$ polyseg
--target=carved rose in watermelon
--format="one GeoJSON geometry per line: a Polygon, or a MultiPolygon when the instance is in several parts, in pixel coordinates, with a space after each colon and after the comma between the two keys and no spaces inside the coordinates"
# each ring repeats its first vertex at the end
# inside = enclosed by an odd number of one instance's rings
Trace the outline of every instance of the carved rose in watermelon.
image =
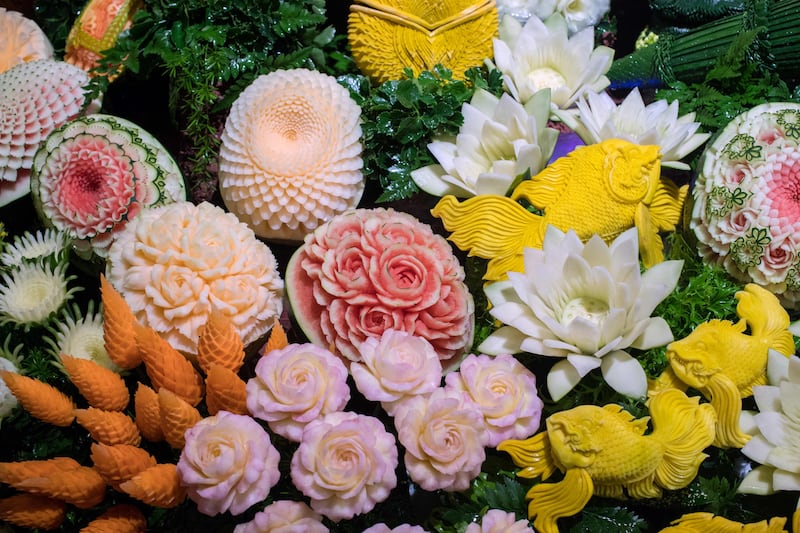
{"type": "Polygon", "coordinates": [[[298,323],[311,342],[331,349],[346,360],[360,361],[359,347],[368,337],[379,337],[388,329],[402,330],[427,339],[435,348],[446,370],[455,367],[471,345],[473,337],[474,303],[464,281],[464,271],[445,240],[411,215],[388,209],[354,209],[337,216],[311,233],[290,260],[286,275],[287,295],[298,323]]]}

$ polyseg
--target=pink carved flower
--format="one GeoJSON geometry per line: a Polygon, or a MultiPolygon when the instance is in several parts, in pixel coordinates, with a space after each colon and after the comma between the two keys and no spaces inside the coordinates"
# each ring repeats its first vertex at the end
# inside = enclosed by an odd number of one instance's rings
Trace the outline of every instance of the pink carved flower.
{"type": "Polygon", "coordinates": [[[237,525],[234,529],[234,533],[328,533],[329,529],[321,522],[322,516],[315,512],[305,503],[287,500],[279,500],[267,506],[253,517],[252,521],[237,525]]]}
{"type": "Polygon", "coordinates": [[[282,309],[283,282],[279,277],[277,262],[270,249],[256,238],[252,231],[234,216],[209,203],[194,205],[188,202],[178,202],[144,210],[118,234],[109,250],[106,277],[123,296],[140,322],[152,328],[177,349],[189,355],[196,354],[199,327],[205,325],[212,310],[219,309],[229,317],[245,345],[252,343],[267,333],[282,309]]]}
{"type": "Polygon", "coordinates": [[[109,115],[95,114],[77,118],[52,131],[34,157],[31,170],[31,192],[40,215],[48,224],[65,232],[73,239],[78,250],[90,256],[92,251],[101,257],[105,257],[113,239],[142,209],[184,200],[186,196],[183,178],[176,162],[156,138],[130,121],[109,115]]]}
{"type": "Polygon", "coordinates": [[[291,344],[282,349],[270,351],[268,355],[260,358],[255,369],[256,376],[247,381],[247,408],[253,416],[266,421],[274,432],[294,442],[300,442],[306,425],[324,415],[342,410],[350,398],[350,392],[347,382],[347,370],[342,361],[328,351],[312,344],[291,344]]]}
{"type": "Polygon", "coordinates": [[[494,447],[504,440],[511,439],[523,439],[535,433],[539,426],[543,403],[536,393],[536,380],[534,375],[511,355],[506,354],[493,357],[486,355],[470,355],[465,358],[458,371],[446,375],[446,389],[466,392],[482,411],[488,429],[489,439],[487,446],[494,447]]]}
{"type": "Polygon", "coordinates": [[[394,528],[391,528],[383,522],[372,526],[364,530],[362,533],[427,533],[427,531],[420,526],[407,524],[403,524],[399,525],[394,528]]]}
{"type": "Polygon", "coordinates": [[[385,500],[397,483],[395,471],[398,464],[398,454],[395,439],[376,418],[351,412],[334,412],[311,422],[304,429],[302,440],[291,461],[291,477],[295,486],[310,499],[312,509],[337,522],[371,510],[377,503],[385,500]]]}
{"type": "Polygon", "coordinates": [[[512,512],[508,512],[497,509],[490,509],[482,518],[480,524],[474,523],[469,524],[465,530],[465,533],[533,533],[534,531],[530,526],[528,520],[517,520],[516,515],[512,512]]]}
{"type": "Polygon", "coordinates": [[[216,415],[202,420],[186,431],[186,444],[176,465],[182,485],[186,486],[189,497],[196,503],[200,512],[210,516],[229,511],[234,515],[241,514],[253,505],[265,499],[280,477],[278,465],[280,459],[279,452],[274,448],[266,431],[251,417],[221,411],[216,415]]]}
{"type": "Polygon", "coordinates": [[[439,388],[428,396],[414,396],[400,403],[395,413],[395,422],[399,441],[406,449],[404,460],[411,479],[426,490],[462,491],[468,488],[471,482],[480,472],[485,456],[485,447],[488,441],[488,434],[481,410],[463,393],[439,388]]]}
{"type": "Polygon", "coordinates": [[[800,303],[800,105],[793,103],[769,103],[757,106],[733,119],[706,149],[693,193],[695,199],[691,225],[699,241],[698,248],[707,262],[724,267],[733,277],[745,282],[755,282],[776,294],[785,306],[796,309],[800,303]]]}
{"type": "Polygon", "coordinates": [[[389,329],[384,332],[380,339],[371,337],[362,342],[360,350],[361,362],[351,364],[350,369],[357,388],[368,400],[380,402],[389,415],[393,415],[397,403],[407,396],[430,393],[441,384],[442,367],[437,354],[432,345],[425,339],[406,332],[389,329]]]}
{"type": "Polygon", "coordinates": [[[0,7],[0,35],[4,35],[0,44],[0,72],[4,72],[16,65],[24,62],[28,62],[40,59],[52,59],[54,55],[54,49],[48,38],[41,28],[35,22],[18,12],[0,7]]]}
{"type": "Polygon", "coordinates": [[[33,158],[40,145],[53,130],[82,113],[93,113],[100,109],[100,101],[94,101],[83,111],[82,107],[85,99],[84,86],[90,81],[86,72],[65,62],[48,59],[19,63],[0,74],[0,164],[0,206],[6,205],[30,193],[30,171],[33,158]]]}
{"type": "Polygon", "coordinates": [[[334,346],[337,353],[350,361],[360,361],[359,348],[367,338],[380,336],[388,329],[405,331],[427,339],[434,347],[444,367],[455,366],[472,341],[474,307],[471,295],[463,281],[464,272],[446,241],[410,215],[392,209],[355,209],[337,216],[307,236],[304,243],[292,257],[287,272],[288,295],[297,319],[309,339],[320,346],[334,346]]]}

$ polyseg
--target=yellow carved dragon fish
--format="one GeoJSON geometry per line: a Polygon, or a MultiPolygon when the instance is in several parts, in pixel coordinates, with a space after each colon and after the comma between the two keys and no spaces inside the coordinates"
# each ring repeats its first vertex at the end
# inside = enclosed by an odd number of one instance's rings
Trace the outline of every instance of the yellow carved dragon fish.
{"type": "Polygon", "coordinates": [[[651,385],[651,389],[682,383],[696,389],[708,398],[717,412],[718,420],[716,446],[741,448],[751,437],[740,430],[739,421],[741,410],[741,399],[752,395],[753,386],[767,384],[766,370],[769,348],[774,349],[788,357],[794,353],[793,335],[788,329],[790,322],[789,316],[774,294],[755,284],[747,284],[743,290],[736,293],[738,322],[714,319],[700,324],[686,337],[668,344],[666,354],[671,367],[651,385]]]}
{"type": "Polygon", "coordinates": [[[649,406],[653,424],[653,432],[645,436],[649,418],[635,419],[618,405],[595,406],[583,405],[551,415],[546,422],[546,430],[526,440],[505,440],[496,449],[508,452],[516,465],[524,468],[518,473],[519,477],[548,479],[557,469],[565,473],[563,480],[557,483],[539,483],[529,490],[526,497],[529,501],[528,512],[535,529],[541,533],[558,533],[557,519],[572,515],[582,510],[592,496],[646,498],[659,497],[664,489],[674,490],[687,486],[697,474],[697,469],[706,456],[702,452],[714,439],[715,413],[709,403],[700,404],[698,397],[689,398],[680,390],[668,389],[649,398],[649,406]]]}
{"type": "Polygon", "coordinates": [[[444,196],[431,211],[433,215],[442,219],[445,228],[452,233],[449,238],[460,249],[489,260],[485,279],[491,281],[505,279],[507,271],[523,271],[523,251],[525,247],[541,248],[548,223],[564,231],[573,229],[584,242],[597,233],[608,243],[634,225],[638,228],[641,254],[645,265],[649,267],[663,260],[663,244],[658,232],[672,230],[680,219],[681,211],[688,189],[660,176],[660,155],[658,146],[634,144],[620,139],[612,139],[576,149],[568,155],[558,159],[529,180],[522,181],[508,197],[497,195],[480,195],[460,202],[453,196],[444,196]],[[523,204],[529,204],[538,214],[526,208],[523,204]]]}
{"type": "Polygon", "coordinates": [[[773,517],[769,521],[765,520],[758,522],[745,524],[729,520],[723,517],[704,512],[688,513],[676,520],[669,527],[662,529],[659,533],[788,533],[784,528],[787,521],[787,517],[773,517]]]}

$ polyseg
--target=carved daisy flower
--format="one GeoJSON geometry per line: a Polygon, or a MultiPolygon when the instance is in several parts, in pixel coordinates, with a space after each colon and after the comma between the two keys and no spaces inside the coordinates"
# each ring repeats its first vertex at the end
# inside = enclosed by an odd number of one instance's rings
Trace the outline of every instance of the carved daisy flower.
{"type": "MultiPolygon", "coordinates": [[[[689,165],[679,161],[698,148],[711,136],[707,133],[697,133],[700,123],[694,121],[695,113],[678,116],[678,101],[657,100],[645,106],[637,87],[621,102],[618,106],[607,92],[598,93],[588,92],[578,100],[574,124],[570,124],[586,144],[598,143],[607,139],[619,138],[641,145],[658,145],[662,155],[661,166],[689,171],[689,165]]],[[[556,113],[567,123],[572,122],[565,113],[556,113]]]]}
{"type": "Polygon", "coordinates": [[[112,362],[106,351],[103,330],[103,317],[101,312],[94,312],[94,302],[90,301],[85,316],[75,304],[66,311],[58,322],[47,328],[53,337],[44,337],[45,342],[50,346],[52,355],[57,358],[62,354],[66,354],[78,358],[88,359],[116,372],[123,370],[112,362]]]}
{"type": "Polygon", "coordinates": [[[414,170],[411,174],[412,178],[421,189],[435,196],[454,195],[460,197],[466,197],[484,194],[506,195],[517,177],[529,169],[532,175],[538,173],[545,166],[553,151],[558,135],[557,130],[545,127],[550,113],[549,102],[549,91],[541,91],[524,106],[507,94],[498,98],[483,89],[477,89],[470,102],[462,105],[463,124],[455,138],[437,138],[427,146],[439,163],[414,170]]]}
{"type": "Polygon", "coordinates": [[[606,88],[610,83],[605,74],[610,68],[614,54],[613,50],[604,46],[594,47],[594,30],[589,26],[569,38],[567,24],[562,14],[555,14],[543,22],[538,17],[531,17],[524,26],[510,16],[503,17],[500,27],[500,39],[494,39],[494,61],[501,72],[508,91],[520,102],[525,103],[538,91],[547,88],[551,89],[551,107],[564,109],[573,105],[581,95],[591,92],[598,92],[606,88]]]}
{"type": "Polygon", "coordinates": [[[3,273],[0,288],[0,324],[9,323],[22,327],[27,331],[32,326],[42,324],[50,320],[80,288],[78,287],[69,288],[67,283],[76,277],[66,275],[65,263],[53,267],[38,263],[26,263],[8,273],[3,273]]]}
{"type": "Polygon", "coordinates": [[[51,228],[44,230],[38,230],[34,233],[27,231],[21,235],[15,236],[13,242],[7,244],[0,255],[0,266],[9,267],[17,267],[27,262],[43,260],[52,260],[57,263],[63,262],[66,258],[68,250],[68,236],[63,232],[51,228]]]}
{"type": "Polygon", "coordinates": [[[599,367],[607,383],[615,390],[630,397],[643,397],[647,389],[646,376],[638,361],[626,352],[625,348],[647,349],[665,345],[673,340],[672,331],[663,318],[650,316],[654,309],[676,286],[682,267],[682,261],[665,261],[640,274],[637,228],[633,228],[624,232],[609,246],[596,234],[584,244],[573,231],[566,233],[548,225],[542,249],[525,248],[524,272],[508,272],[508,280],[487,285],[485,292],[492,305],[490,313],[505,325],[490,335],[477,349],[491,355],[526,352],[563,359],[553,366],[547,378],[548,391],[556,401],[569,392],[588,372],[599,367]]]}
{"type": "Polygon", "coordinates": [[[350,97],[348,91],[331,76],[306,69],[280,70],[261,76],[245,89],[233,104],[222,135],[219,178],[221,194],[227,208],[260,237],[298,242],[318,226],[345,210],[356,207],[363,193],[365,184],[362,174],[360,108],[350,97]]]}

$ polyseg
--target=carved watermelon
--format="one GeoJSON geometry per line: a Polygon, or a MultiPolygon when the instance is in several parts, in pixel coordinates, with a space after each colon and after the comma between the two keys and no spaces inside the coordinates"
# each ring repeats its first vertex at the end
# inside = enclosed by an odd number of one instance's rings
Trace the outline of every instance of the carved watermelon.
{"type": "Polygon", "coordinates": [[[352,210],[337,216],[307,236],[305,242],[290,259],[285,276],[287,295],[297,323],[311,342],[331,350],[346,361],[360,361],[359,346],[368,337],[379,337],[388,329],[402,330],[426,338],[436,349],[445,369],[455,368],[471,346],[474,326],[474,306],[472,297],[464,283],[463,269],[445,240],[409,214],[381,208],[352,210]]]}

